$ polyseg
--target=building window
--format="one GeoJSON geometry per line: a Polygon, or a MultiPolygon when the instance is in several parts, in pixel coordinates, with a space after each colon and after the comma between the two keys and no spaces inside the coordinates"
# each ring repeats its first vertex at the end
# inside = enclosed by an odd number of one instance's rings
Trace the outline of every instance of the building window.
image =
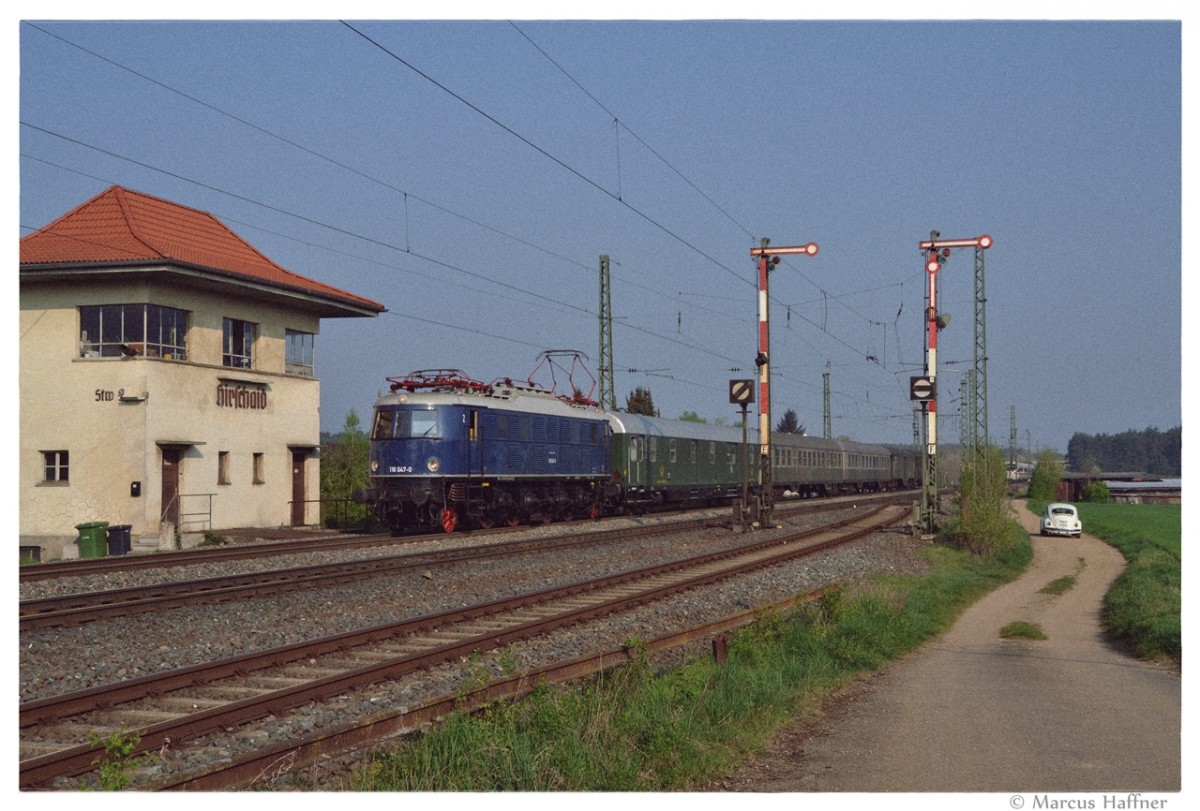
{"type": "Polygon", "coordinates": [[[229,458],[230,454],[226,451],[220,451],[218,454],[218,485],[229,485],[231,482],[230,477],[229,458]]]}
{"type": "Polygon", "coordinates": [[[65,450],[43,451],[44,465],[44,482],[65,482],[69,480],[69,452],[65,450]]]}
{"type": "Polygon", "coordinates": [[[253,453],[253,484],[261,484],[265,483],[264,453],[259,452],[253,453]]]}
{"type": "Polygon", "coordinates": [[[187,360],[186,339],[188,324],[188,311],[152,304],[111,304],[80,306],[80,357],[89,358],[141,356],[178,360],[187,360]]]}
{"type": "Polygon", "coordinates": [[[307,376],[314,376],[315,372],[314,361],[314,334],[288,329],[286,333],[286,362],[285,371],[289,374],[307,376]]]}
{"type": "Polygon", "coordinates": [[[253,368],[252,359],[252,350],[256,333],[256,324],[247,321],[225,318],[223,324],[223,365],[227,367],[243,368],[248,369],[253,368]]]}

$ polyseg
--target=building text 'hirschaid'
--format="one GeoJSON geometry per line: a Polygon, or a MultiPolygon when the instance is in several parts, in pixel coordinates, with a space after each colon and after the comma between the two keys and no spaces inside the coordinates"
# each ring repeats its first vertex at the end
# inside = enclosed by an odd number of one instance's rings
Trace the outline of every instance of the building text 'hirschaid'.
{"type": "Polygon", "coordinates": [[[217,388],[216,399],[216,406],[239,409],[250,409],[261,410],[267,408],[267,393],[265,389],[242,386],[234,386],[219,384],[217,388]]]}

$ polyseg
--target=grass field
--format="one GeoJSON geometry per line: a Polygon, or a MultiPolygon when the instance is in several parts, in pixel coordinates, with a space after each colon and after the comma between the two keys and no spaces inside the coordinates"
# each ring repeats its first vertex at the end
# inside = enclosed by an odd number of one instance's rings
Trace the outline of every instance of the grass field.
{"type": "MultiPolygon", "coordinates": [[[[1032,555],[1028,534],[1012,521],[1012,533],[991,557],[937,545],[929,549],[930,574],[878,577],[868,584],[836,590],[791,617],[768,617],[733,637],[725,665],[702,660],[665,673],[655,673],[645,660],[566,687],[543,687],[526,699],[496,704],[476,714],[454,714],[425,734],[415,735],[358,772],[347,789],[361,791],[672,791],[701,789],[767,742],[778,723],[816,709],[829,692],[911,650],[949,626],[965,606],[1022,572],[1032,555]]],[[[1113,543],[1131,562],[1105,602],[1104,620],[1110,633],[1129,641],[1142,655],[1180,660],[1180,508],[1133,505],[1079,505],[1085,531],[1113,543]]],[[[1031,634],[1037,629],[1011,629],[1010,633],[1031,634]]],[[[1045,505],[1029,504],[1036,513],[1045,505]]]]}
{"type": "Polygon", "coordinates": [[[1136,545],[1150,544],[1168,553],[1178,561],[1181,557],[1181,505],[1094,503],[1082,503],[1077,505],[1088,532],[1120,548],[1124,542],[1136,545]]]}
{"type": "MultiPolygon", "coordinates": [[[[1097,503],[1079,503],[1078,508],[1085,532],[1102,539],[1120,550],[1128,561],[1127,569],[1114,584],[1105,600],[1102,618],[1106,629],[1114,638],[1130,644],[1139,655],[1148,658],[1164,658],[1181,665],[1182,652],[1181,633],[1181,505],[1097,503]]],[[[1044,511],[1045,503],[1030,502],[1029,507],[1036,514],[1044,511]]]]}
{"type": "Polygon", "coordinates": [[[948,627],[965,607],[1022,571],[1033,555],[1028,536],[1013,521],[1007,542],[991,558],[938,545],[927,550],[932,571],[926,574],[881,576],[865,584],[835,589],[789,617],[767,616],[732,637],[726,662],[700,661],[658,674],[643,660],[569,686],[541,688],[525,699],[496,704],[476,714],[453,714],[426,734],[416,735],[358,772],[348,789],[361,791],[674,791],[699,789],[730,771],[747,753],[761,750],[781,722],[816,710],[829,693],[856,677],[882,667],[948,627]]]}

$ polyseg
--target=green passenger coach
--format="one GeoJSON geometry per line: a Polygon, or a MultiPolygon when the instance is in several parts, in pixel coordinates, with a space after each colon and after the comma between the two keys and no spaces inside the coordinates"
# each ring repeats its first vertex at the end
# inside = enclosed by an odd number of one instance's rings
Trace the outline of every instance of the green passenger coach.
{"type": "MultiPolygon", "coordinates": [[[[613,430],[611,447],[613,479],[626,505],[656,505],[665,503],[690,501],[715,502],[739,495],[742,481],[742,429],[682,421],[653,418],[635,414],[610,412],[608,416],[613,430]]],[[[757,483],[757,431],[751,431],[749,437],[752,480],[757,483]]]]}

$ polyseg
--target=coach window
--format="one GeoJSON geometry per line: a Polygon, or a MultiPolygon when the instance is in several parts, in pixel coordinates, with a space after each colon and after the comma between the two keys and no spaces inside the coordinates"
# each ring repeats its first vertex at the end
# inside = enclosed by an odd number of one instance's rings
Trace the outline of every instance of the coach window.
{"type": "Polygon", "coordinates": [[[256,323],[229,318],[224,318],[223,325],[223,357],[222,362],[224,366],[249,369],[253,367],[253,357],[252,353],[257,327],[256,323]]]}
{"type": "Polygon", "coordinates": [[[669,439],[669,460],[671,464],[675,464],[677,459],[677,441],[674,439],[669,439]]]}

